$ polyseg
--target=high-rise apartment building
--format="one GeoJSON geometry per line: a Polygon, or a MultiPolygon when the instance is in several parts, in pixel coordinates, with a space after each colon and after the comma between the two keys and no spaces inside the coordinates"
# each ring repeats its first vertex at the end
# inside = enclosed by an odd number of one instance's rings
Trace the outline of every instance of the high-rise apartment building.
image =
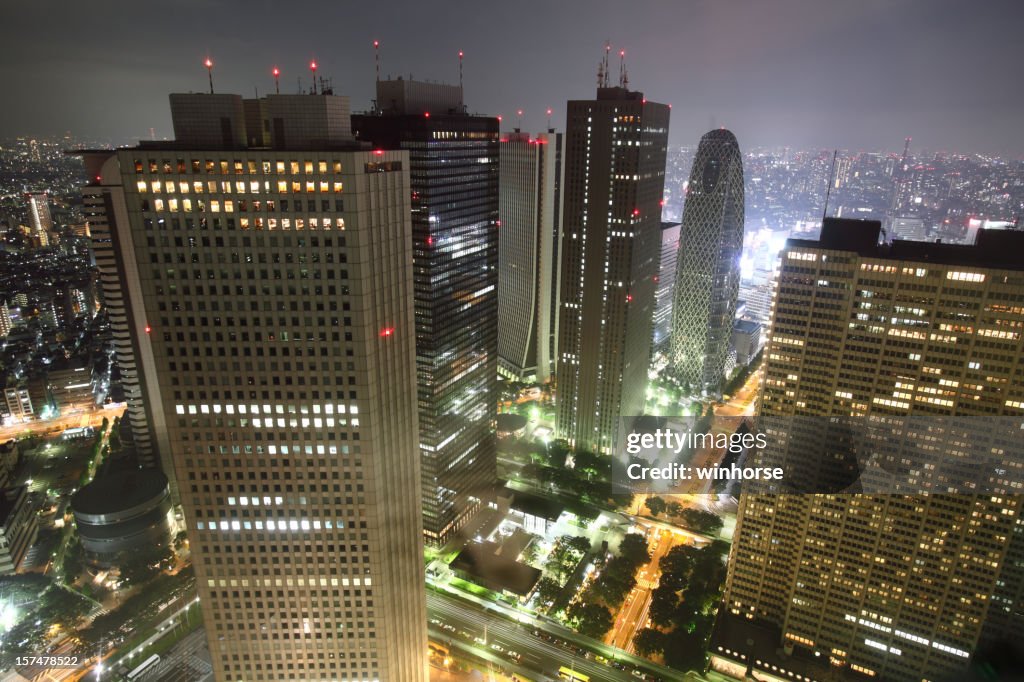
{"type": "Polygon", "coordinates": [[[577,447],[607,454],[613,448],[620,418],[643,413],[652,334],[652,317],[660,252],[661,214],[670,108],[621,87],[598,87],[596,99],[568,102],[559,324],[557,433],[577,447]]]}
{"type": "Polygon", "coordinates": [[[493,428],[496,417],[497,385],[497,341],[499,128],[497,118],[465,114],[461,87],[399,79],[377,82],[377,108],[370,114],[353,116],[353,128],[360,140],[371,142],[377,150],[408,150],[411,182],[416,348],[424,532],[427,542],[439,545],[463,529],[493,492],[496,481],[496,456],[493,428]]]}
{"type": "Polygon", "coordinates": [[[39,245],[44,247],[50,245],[53,224],[48,202],[48,196],[44,193],[29,193],[24,196],[27,202],[32,235],[39,245]]]}
{"type": "Polygon", "coordinates": [[[653,349],[660,351],[668,350],[671,342],[673,297],[680,244],[680,223],[664,222],[661,226],[661,238],[659,264],[653,318],[653,349]]]}
{"type": "Polygon", "coordinates": [[[883,458],[882,479],[892,492],[853,494],[862,483],[783,494],[743,494],[720,617],[713,640],[711,664],[724,671],[751,666],[781,676],[805,675],[804,679],[946,680],[960,678],[972,656],[989,640],[1024,633],[1021,568],[1024,497],[1012,493],[1020,461],[1019,424],[1024,407],[1021,359],[1024,355],[1024,268],[1019,257],[1024,233],[984,231],[971,246],[899,241],[881,245],[879,222],[826,219],[819,241],[790,240],[782,254],[779,287],[765,360],[761,421],[791,429],[768,432],[767,457],[812,469],[820,465],[842,474],[844,449],[869,448],[883,458]],[[984,494],[963,476],[986,466],[980,453],[1000,463],[984,474],[1003,481],[984,494]],[[881,440],[844,439],[843,430],[851,424],[880,430],[881,440]],[[901,475],[919,483],[909,495],[892,483],[901,475]],[[927,453],[927,465],[914,464],[919,453],[927,453]],[[951,426],[949,415],[966,417],[951,426]]]}
{"type": "Polygon", "coordinates": [[[6,300],[0,300],[0,338],[6,338],[13,328],[13,325],[8,304],[6,300]]]}
{"type": "Polygon", "coordinates": [[[742,158],[736,137],[729,130],[717,129],[705,134],[701,139],[691,172],[683,212],[680,241],[685,247],[679,255],[674,296],[671,364],[679,378],[694,391],[717,395],[721,391],[738,296],[744,225],[744,192],[742,158]]]}
{"type": "Polygon", "coordinates": [[[498,313],[498,371],[512,380],[545,383],[554,378],[557,353],[557,322],[560,231],[562,208],[561,193],[564,182],[562,157],[563,134],[550,131],[533,136],[516,130],[502,136],[500,147],[500,203],[498,313]]]}
{"type": "Polygon", "coordinates": [[[348,99],[331,95],[271,95],[257,101],[226,94],[171,95],[175,141],[85,154],[92,194],[107,208],[104,225],[112,236],[115,261],[128,294],[131,329],[145,339],[152,361],[138,365],[147,393],[157,396],[148,408],[162,417],[189,535],[197,585],[217,680],[426,680],[426,626],[420,510],[408,153],[362,147],[351,136],[348,99]]]}

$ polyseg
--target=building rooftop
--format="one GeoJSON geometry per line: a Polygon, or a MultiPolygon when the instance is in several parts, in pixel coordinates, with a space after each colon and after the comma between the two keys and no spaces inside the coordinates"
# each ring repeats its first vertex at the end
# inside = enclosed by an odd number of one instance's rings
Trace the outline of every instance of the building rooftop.
{"type": "Polygon", "coordinates": [[[759,330],[761,326],[760,323],[748,320],[739,320],[735,322],[734,330],[741,333],[750,334],[759,330]]]}
{"type": "Polygon", "coordinates": [[[840,672],[833,678],[830,664],[797,647],[792,655],[784,653],[781,643],[781,632],[773,626],[754,623],[744,618],[729,613],[723,609],[719,614],[709,646],[709,654],[720,656],[745,664],[755,670],[763,670],[787,679],[795,679],[795,675],[801,675],[803,680],[810,682],[838,679],[867,679],[863,676],[849,677],[840,672]]]}
{"type": "Polygon", "coordinates": [[[1010,230],[979,229],[974,245],[954,244],[903,240],[881,243],[882,230],[880,221],[831,218],[825,218],[819,240],[787,239],[787,248],[814,248],[857,252],[860,256],[943,265],[972,266],[1024,271],[1024,259],[1020,255],[1024,250],[1024,231],[1010,230]]]}
{"type": "Polygon", "coordinates": [[[468,544],[450,565],[451,570],[463,572],[482,581],[488,585],[522,596],[529,594],[542,575],[540,570],[519,562],[512,558],[497,554],[500,546],[491,542],[468,544]]]}
{"type": "Polygon", "coordinates": [[[72,497],[71,506],[74,511],[83,514],[98,516],[118,513],[148,502],[166,494],[168,489],[168,479],[163,473],[155,469],[132,469],[99,477],[81,489],[72,497]]]}
{"type": "Polygon", "coordinates": [[[554,521],[559,518],[564,509],[563,505],[553,499],[516,490],[512,491],[506,488],[506,494],[512,497],[511,508],[529,515],[554,521]]]}

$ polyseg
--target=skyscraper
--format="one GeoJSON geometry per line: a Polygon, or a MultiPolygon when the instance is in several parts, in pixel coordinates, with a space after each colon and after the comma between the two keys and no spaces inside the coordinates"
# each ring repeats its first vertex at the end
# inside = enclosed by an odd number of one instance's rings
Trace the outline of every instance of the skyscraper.
{"type": "Polygon", "coordinates": [[[608,86],[598,88],[596,99],[568,102],[559,327],[559,347],[557,381],[558,401],[557,433],[577,447],[607,453],[615,443],[619,417],[642,414],[649,365],[656,277],[659,263],[661,215],[670,107],[645,100],[642,93],[608,86]]]}
{"type": "Polygon", "coordinates": [[[562,204],[561,193],[564,182],[562,157],[563,135],[552,131],[532,137],[517,130],[501,137],[500,150],[500,205],[501,227],[499,232],[498,341],[499,371],[513,380],[545,383],[554,377],[557,353],[557,306],[562,204]]]}
{"type": "Polygon", "coordinates": [[[673,295],[675,288],[676,271],[680,246],[679,240],[681,224],[665,222],[661,226],[661,243],[653,319],[653,349],[661,351],[666,350],[670,347],[672,323],[673,295]]]}
{"type": "Polygon", "coordinates": [[[143,384],[159,398],[149,409],[162,416],[181,497],[216,680],[426,680],[426,632],[417,441],[408,153],[361,148],[350,135],[348,99],[330,95],[272,95],[257,101],[226,94],[171,95],[175,141],[85,154],[92,194],[103,200],[115,257],[131,302],[127,315],[153,358],[139,366],[143,384]]]}
{"type": "Polygon", "coordinates": [[[974,246],[907,242],[879,244],[881,223],[826,218],[820,241],[790,240],[783,252],[778,294],[765,361],[762,419],[804,421],[786,433],[769,433],[769,455],[830,462],[841,450],[837,418],[878,426],[885,434],[875,453],[896,452],[883,466],[884,482],[910,475],[932,494],[769,494],[742,495],[722,614],[712,645],[713,662],[732,661],[822,679],[801,666],[817,661],[853,676],[890,680],[957,679],[981,644],[995,637],[1024,633],[1021,568],[1024,497],[1014,493],[967,494],[975,488],[943,470],[944,463],[968,472],[986,468],[980,453],[1001,461],[990,473],[1013,481],[1020,459],[1019,422],[1024,410],[1024,386],[1019,373],[1024,322],[1024,269],[1018,255],[1024,244],[1024,233],[983,232],[974,246]],[[986,442],[995,420],[1009,419],[1008,437],[1000,444],[986,442]],[[808,435],[839,435],[810,452],[799,448],[808,435]],[[966,427],[948,427],[948,415],[966,415],[966,427]],[[927,452],[931,466],[915,465],[914,453],[927,452]],[[762,639],[750,628],[756,625],[771,634],[762,639]],[[775,655],[780,641],[791,656],[775,655]],[[915,436],[895,437],[897,426],[915,436]]]}
{"type": "Polygon", "coordinates": [[[496,456],[492,425],[496,418],[497,380],[498,190],[499,131],[497,118],[465,114],[461,87],[399,79],[378,82],[376,108],[372,114],[353,116],[353,128],[359,138],[382,150],[408,150],[411,181],[417,374],[424,531],[428,542],[441,544],[465,526],[492,492],[496,481],[496,456]]]}
{"type": "Polygon", "coordinates": [[[719,393],[723,381],[738,294],[744,225],[744,193],[742,159],[736,137],[729,130],[717,129],[705,134],[701,139],[691,172],[683,212],[680,242],[685,246],[678,259],[673,311],[672,366],[680,379],[696,392],[719,393]]]}
{"type": "Polygon", "coordinates": [[[118,380],[126,406],[122,429],[129,427],[138,462],[144,467],[160,467],[169,477],[173,502],[179,502],[176,478],[171,474],[173,467],[161,399],[154,382],[145,383],[144,372],[150,376],[155,374],[152,347],[145,332],[146,317],[139,287],[124,284],[140,281],[140,269],[135,259],[118,257],[118,243],[131,243],[129,235],[129,218],[123,211],[125,189],[118,183],[91,182],[82,188],[83,213],[90,226],[92,250],[99,276],[100,289],[114,347],[118,380]]]}

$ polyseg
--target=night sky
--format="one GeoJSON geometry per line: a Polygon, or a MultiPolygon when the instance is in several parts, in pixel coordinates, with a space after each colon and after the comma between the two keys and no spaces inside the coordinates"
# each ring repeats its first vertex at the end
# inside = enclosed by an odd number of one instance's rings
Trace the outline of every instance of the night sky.
{"type": "Polygon", "coordinates": [[[0,80],[5,90],[0,109],[0,137],[64,133],[118,143],[171,135],[167,93],[207,89],[203,57],[213,57],[216,90],[250,95],[272,91],[271,66],[282,68],[282,92],[295,92],[299,75],[309,88],[308,60],[316,58],[323,76],[332,76],[336,93],[350,95],[353,111],[369,108],[374,78],[373,39],[381,40],[382,74],[452,82],[458,81],[457,51],[465,50],[466,103],[471,111],[503,115],[506,128],[515,125],[517,108],[524,109],[523,128],[540,131],[546,124],[545,108],[554,108],[553,125],[562,128],[567,98],[593,98],[598,63],[605,39],[613,43],[612,73],[618,74],[618,49],[625,48],[631,88],[643,91],[649,99],[673,104],[671,143],[693,145],[709,127],[728,126],[744,146],[901,150],[904,136],[914,136],[914,148],[1024,156],[1024,0],[899,0],[530,0],[499,4],[483,0],[290,2],[193,0],[154,2],[38,0],[5,3],[0,28],[0,80]]]}

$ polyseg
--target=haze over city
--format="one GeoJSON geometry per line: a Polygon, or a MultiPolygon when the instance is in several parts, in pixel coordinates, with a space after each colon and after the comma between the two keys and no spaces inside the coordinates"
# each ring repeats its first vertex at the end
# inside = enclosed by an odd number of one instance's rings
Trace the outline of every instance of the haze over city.
{"type": "Polygon", "coordinates": [[[951,0],[867,0],[847,3],[805,0],[714,2],[702,0],[522,2],[506,5],[457,0],[439,5],[418,2],[348,3],[183,0],[150,12],[128,2],[72,3],[48,1],[7,4],[0,32],[0,79],[7,93],[0,117],[0,136],[64,134],[122,144],[171,134],[165,94],[207,89],[202,59],[212,57],[217,91],[266,94],[272,90],[271,67],[282,68],[281,92],[296,92],[299,77],[309,87],[308,61],[316,59],[338,93],[349,95],[355,111],[370,108],[374,75],[373,39],[381,42],[382,74],[457,83],[457,52],[464,50],[466,102],[471,111],[503,116],[507,127],[521,108],[523,129],[541,129],[550,106],[554,126],[564,126],[565,100],[589,96],[604,42],[611,41],[616,71],[618,50],[625,49],[631,87],[658,101],[673,104],[670,145],[690,145],[707,128],[724,126],[734,131],[746,149],[759,146],[894,151],[911,135],[917,148],[1018,157],[1024,153],[1018,118],[1024,107],[1024,64],[1019,56],[1019,27],[1024,19],[1024,7],[1014,0],[968,3],[951,0]]]}

